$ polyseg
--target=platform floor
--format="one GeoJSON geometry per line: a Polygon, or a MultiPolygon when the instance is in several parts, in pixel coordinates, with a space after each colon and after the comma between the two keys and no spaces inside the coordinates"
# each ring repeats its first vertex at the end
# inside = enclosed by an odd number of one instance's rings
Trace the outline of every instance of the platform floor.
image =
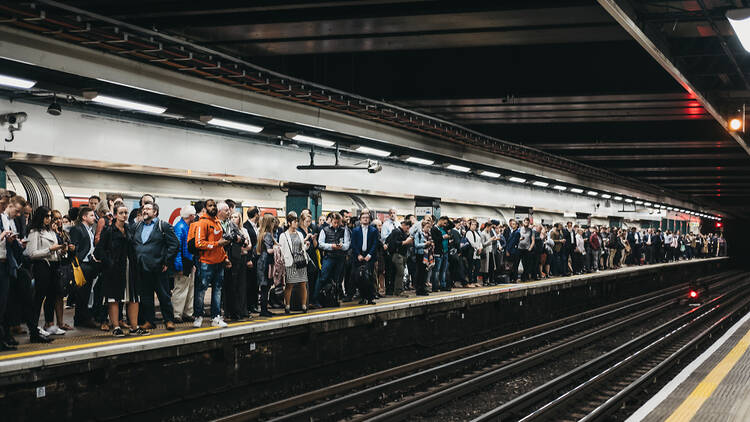
{"type": "Polygon", "coordinates": [[[750,338],[750,312],[736,323],[708,349],[682,371],[626,421],[631,422],[640,421],[649,422],[663,421],[674,422],[745,422],[750,421],[750,338]]]}
{"type": "MultiPolygon", "coordinates": [[[[460,300],[473,297],[518,290],[553,287],[580,279],[604,277],[658,267],[687,264],[686,260],[671,263],[629,267],[569,277],[557,277],[524,283],[472,288],[456,288],[449,292],[431,293],[428,297],[415,296],[413,292],[406,292],[410,297],[387,297],[377,300],[377,305],[359,305],[355,302],[343,303],[341,307],[312,310],[306,314],[296,313],[285,315],[282,309],[271,310],[277,315],[267,318],[254,317],[248,320],[230,322],[228,328],[220,329],[210,326],[210,320],[204,319],[203,327],[195,328],[188,322],[177,324],[176,331],[165,331],[163,324],[153,330],[151,336],[114,338],[111,334],[97,329],[77,328],[61,336],[51,336],[55,340],[49,344],[28,344],[28,335],[17,335],[16,339],[21,343],[16,351],[0,352],[0,374],[23,369],[121,353],[138,351],[208,340],[214,338],[242,334],[336,318],[346,318],[369,313],[382,312],[433,303],[460,300]]],[[[72,325],[73,310],[66,310],[65,317],[67,323],[72,325]]],[[[709,258],[709,260],[720,260],[728,258],[709,258]]],[[[210,301],[210,293],[205,298],[210,301]]]]}

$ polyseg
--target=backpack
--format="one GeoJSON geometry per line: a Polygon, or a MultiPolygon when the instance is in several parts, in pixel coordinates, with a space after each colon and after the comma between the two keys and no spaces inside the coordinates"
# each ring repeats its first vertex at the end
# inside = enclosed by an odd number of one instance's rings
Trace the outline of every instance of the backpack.
{"type": "Polygon", "coordinates": [[[319,302],[322,307],[340,307],[337,294],[337,290],[333,282],[329,282],[320,289],[318,297],[319,302]]]}

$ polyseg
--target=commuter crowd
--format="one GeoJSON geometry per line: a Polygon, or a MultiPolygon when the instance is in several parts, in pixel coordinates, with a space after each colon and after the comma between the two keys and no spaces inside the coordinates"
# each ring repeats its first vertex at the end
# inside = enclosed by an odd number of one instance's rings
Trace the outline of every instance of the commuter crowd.
{"type": "Polygon", "coordinates": [[[381,221],[365,208],[353,217],[348,210],[330,213],[314,222],[310,210],[288,213],[283,221],[271,214],[262,214],[258,207],[247,208],[245,223],[234,201],[204,200],[183,207],[174,226],[161,217],[153,195],[142,195],[137,208],[130,210],[120,196],[90,198],[86,206],[71,208],[67,214],[41,206],[36,209],[13,192],[1,190],[0,201],[0,350],[14,350],[19,343],[14,336],[27,332],[31,342],[45,343],[75,327],[97,328],[116,337],[148,335],[157,325],[155,295],[165,329],[170,330],[184,320],[200,328],[205,322],[216,327],[227,327],[227,321],[274,315],[269,308],[307,312],[308,308],[333,307],[357,297],[360,304],[371,304],[385,295],[404,296],[407,289],[423,297],[439,290],[450,291],[454,286],[471,287],[519,282],[661,262],[726,255],[727,245],[722,233],[697,234],[655,230],[622,229],[614,227],[583,227],[573,224],[533,225],[528,218],[503,224],[494,219],[480,223],[472,219],[425,216],[421,221],[411,214],[399,220],[395,208],[381,221]],[[64,306],[75,307],[73,328],[64,322],[64,306]],[[210,305],[207,313],[203,302],[210,287],[210,305]]]}

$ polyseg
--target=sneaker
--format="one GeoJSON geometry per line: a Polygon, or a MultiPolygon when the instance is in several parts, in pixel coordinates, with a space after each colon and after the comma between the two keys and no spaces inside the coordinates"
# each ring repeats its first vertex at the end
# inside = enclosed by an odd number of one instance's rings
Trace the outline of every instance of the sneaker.
{"type": "Polygon", "coordinates": [[[46,331],[52,335],[63,335],[67,332],[56,325],[54,325],[49,327],[44,331],[46,331]]]}
{"type": "Polygon", "coordinates": [[[45,337],[48,337],[51,333],[48,331],[40,327],[37,327],[39,334],[45,337]]]}
{"type": "Polygon", "coordinates": [[[193,322],[193,327],[198,328],[199,328],[202,326],[203,318],[199,316],[198,318],[197,316],[193,322]]]}
{"type": "Polygon", "coordinates": [[[141,327],[136,327],[135,329],[131,329],[129,332],[130,335],[139,336],[147,336],[151,334],[150,331],[147,330],[141,327]]]}
{"type": "Polygon", "coordinates": [[[125,335],[122,329],[118,326],[112,330],[112,335],[115,337],[124,337],[125,335]]]}
{"type": "Polygon", "coordinates": [[[218,316],[214,318],[211,323],[211,326],[215,327],[224,328],[228,326],[226,322],[224,322],[223,318],[220,316],[218,316]]]}

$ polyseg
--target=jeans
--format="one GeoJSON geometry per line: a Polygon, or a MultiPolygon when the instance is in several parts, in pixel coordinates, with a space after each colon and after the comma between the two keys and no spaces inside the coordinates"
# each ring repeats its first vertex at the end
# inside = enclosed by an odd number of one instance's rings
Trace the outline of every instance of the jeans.
{"type": "Polygon", "coordinates": [[[448,255],[434,255],[435,263],[432,272],[432,287],[433,291],[446,288],[446,277],[448,266],[448,255]]]}
{"type": "Polygon", "coordinates": [[[202,317],[204,313],[204,296],[207,289],[210,285],[212,288],[211,301],[210,310],[212,319],[221,315],[221,296],[224,272],[224,263],[212,264],[200,263],[200,277],[196,276],[194,299],[194,317],[202,317]]]}
{"type": "Polygon", "coordinates": [[[340,279],[343,272],[346,261],[345,260],[345,256],[328,254],[324,257],[321,265],[321,269],[319,277],[315,287],[313,295],[311,299],[311,303],[318,303],[318,296],[321,288],[330,282],[338,282],[340,279]]]}
{"type": "Polygon", "coordinates": [[[153,271],[147,271],[140,269],[138,276],[138,280],[137,284],[141,302],[138,317],[138,321],[140,325],[149,322],[155,326],[155,315],[154,294],[155,292],[158,298],[163,319],[166,323],[174,320],[174,315],[172,306],[167,273],[159,270],[153,271]]]}
{"type": "Polygon", "coordinates": [[[601,253],[601,249],[595,250],[593,248],[591,252],[592,256],[591,260],[592,262],[592,269],[595,270],[599,270],[600,259],[601,253]]]}

